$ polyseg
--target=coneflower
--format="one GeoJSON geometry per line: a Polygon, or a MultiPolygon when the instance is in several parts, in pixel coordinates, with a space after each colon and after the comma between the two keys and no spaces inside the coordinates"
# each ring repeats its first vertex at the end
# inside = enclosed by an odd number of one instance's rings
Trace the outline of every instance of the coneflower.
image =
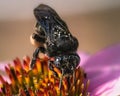
{"type": "MultiPolygon", "coordinates": [[[[63,78],[62,82],[61,89],[59,89],[59,84],[60,80],[59,77],[55,77],[52,72],[48,68],[48,61],[46,58],[41,60],[42,59],[39,59],[37,60],[35,65],[33,69],[31,71],[29,67],[30,62],[30,58],[26,56],[23,60],[23,62],[21,62],[19,58],[16,58],[13,63],[15,64],[8,64],[8,66],[5,66],[5,70],[9,78],[9,82],[3,78],[4,77],[0,75],[1,86],[0,92],[0,96],[89,96],[89,94],[87,91],[87,89],[89,85],[89,80],[86,80],[85,77],[83,69],[79,67],[75,70],[75,81],[73,81],[73,77],[71,75],[71,85],[68,85],[66,77],[63,78]],[[70,86],[70,88],[67,87],[70,86]]],[[[61,72],[57,69],[55,69],[57,73],[61,76],[61,72]]]]}

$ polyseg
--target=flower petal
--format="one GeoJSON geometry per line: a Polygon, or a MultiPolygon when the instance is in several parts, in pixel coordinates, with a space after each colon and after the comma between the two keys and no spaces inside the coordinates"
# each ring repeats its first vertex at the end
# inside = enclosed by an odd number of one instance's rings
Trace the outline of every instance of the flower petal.
{"type": "Polygon", "coordinates": [[[94,93],[91,95],[98,96],[119,96],[120,94],[120,77],[112,81],[108,82],[107,83],[102,85],[95,90],[94,89],[94,93]],[[109,85],[109,86],[108,87],[108,85],[109,85]]]}
{"type": "Polygon", "coordinates": [[[0,62],[0,75],[4,76],[5,78],[7,74],[6,74],[5,70],[5,66],[9,65],[8,64],[8,62],[0,62]]]}
{"type": "Polygon", "coordinates": [[[5,70],[5,66],[8,66],[9,62],[12,66],[13,64],[13,62],[11,61],[6,61],[4,62],[0,62],[0,75],[3,76],[4,80],[8,82],[9,84],[10,81],[8,76],[7,75],[6,71],[5,70]]]}
{"type": "Polygon", "coordinates": [[[91,55],[84,52],[78,52],[79,55],[81,60],[80,61],[79,67],[80,66],[84,66],[85,62],[87,61],[90,56],[91,55]]]}
{"type": "MultiPolygon", "coordinates": [[[[120,44],[118,44],[118,45],[107,48],[103,50],[88,58],[88,59],[82,67],[84,68],[82,69],[85,69],[86,74],[87,72],[88,79],[90,79],[90,82],[89,91],[92,93],[94,89],[105,83],[115,79],[119,77],[120,75],[120,44]]],[[[109,85],[108,86],[109,88],[109,85]]]]}

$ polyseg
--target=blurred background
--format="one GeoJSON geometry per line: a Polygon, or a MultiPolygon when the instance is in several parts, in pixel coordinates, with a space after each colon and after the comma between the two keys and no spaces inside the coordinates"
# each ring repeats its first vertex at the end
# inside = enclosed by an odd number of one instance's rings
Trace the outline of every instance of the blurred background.
{"type": "Polygon", "coordinates": [[[72,34],[78,38],[79,42],[79,46],[78,50],[93,54],[98,51],[108,46],[110,46],[116,44],[120,42],[120,0],[0,0],[0,61],[12,60],[16,57],[20,57],[21,58],[26,55],[28,55],[31,57],[33,52],[35,48],[31,45],[29,36],[34,32],[35,32],[35,23],[36,21],[33,14],[33,9],[40,4],[43,3],[48,5],[55,9],[57,12],[67,24],[72,34]]]}

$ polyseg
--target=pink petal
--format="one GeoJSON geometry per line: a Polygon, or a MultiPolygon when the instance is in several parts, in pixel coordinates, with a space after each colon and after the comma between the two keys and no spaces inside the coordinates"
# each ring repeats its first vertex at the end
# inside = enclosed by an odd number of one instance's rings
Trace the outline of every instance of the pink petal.
{"type": "Polygon", "coordinates": [[[7,66],[8,62],[0,62],[0,73],[1,75],[5,75],[5,66],[7,66]]]}
{"type": "MultiPolygon", "coordinates": [[[[4,61],[6,62],[0,62],[0,74],[4,79],[6,81],[9,83],[10,82],[9,78],[6,73],[5,70],[5,66],[8,66],[8,64],[12,64],[13,66],[13,62],[9,61],[4,61]]],[[[0,83],[1,83],[1,82],[0,81],[0,83]]]]}
{"type": "Polygon", "coordinates": [[[90,56],[91,55],[84,52],[80,52],[80,50],[78,53],[80,57],[80,62],[79,66],[83,66],[90,56]]]}
{"type": "Polygon", "coordinates": [[[94,91],[92,94],[94,96],[119,96],[120,94],[120,77],[112,81],[108,82],[107,83],[102,85],[95,90],[94,91]]]}
{"type": "Polygon", "coordinates": [[[84,68],[87,73],[88,79],[90,79],[90,83],[91,85],[89,86],[89,90],[92,94],[93,90],[94,90],[101,85],[105,83],[115,79],[119,77],[120,75],[120,44],[118,44],[118,45],[107,48],[103,50],[88,58],[87,62],[84,63],[82,67],[84,68]]]}

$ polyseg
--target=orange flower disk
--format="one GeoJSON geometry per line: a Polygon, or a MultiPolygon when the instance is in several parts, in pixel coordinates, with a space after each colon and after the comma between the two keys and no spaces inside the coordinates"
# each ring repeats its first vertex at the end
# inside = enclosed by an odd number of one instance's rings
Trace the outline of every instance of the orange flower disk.
{"type": "Polygon", "coordinates": [[[17,58],[13,61],[14,63],[14,65],[10,64],[4,68],[11,82],[9,83],[5,80],[4,80],[3,76],[0,75],[0,80],[1,84],[0,87],[1,91],[0,92],[0,96],[14,96],[12,95],[19,96],[89,96],[89,94],[87,91],[88,86],[89,84],[89,80],[85,80],[84,72],[79,66],[75,71],[75,81],[73,80],[73,76],[70,77],[71,83],[70,88],[67,87],[70,85],[68,85],[66,77],[63,78],[62,83],[61,90],[59,89],[59,85],[61,73],[60,70],[59,71],[56,67],[54,70],[58,73],[59,77],[55,77],[52,72],[48,68],[48,59],[44,59],[40,60],[40,59],[37,60],[35,65],[33,69],[31,71],[29,67],[30,62],[30,58],[28,57],[24,57],[22,64],[19,58],[17,58]]]}

